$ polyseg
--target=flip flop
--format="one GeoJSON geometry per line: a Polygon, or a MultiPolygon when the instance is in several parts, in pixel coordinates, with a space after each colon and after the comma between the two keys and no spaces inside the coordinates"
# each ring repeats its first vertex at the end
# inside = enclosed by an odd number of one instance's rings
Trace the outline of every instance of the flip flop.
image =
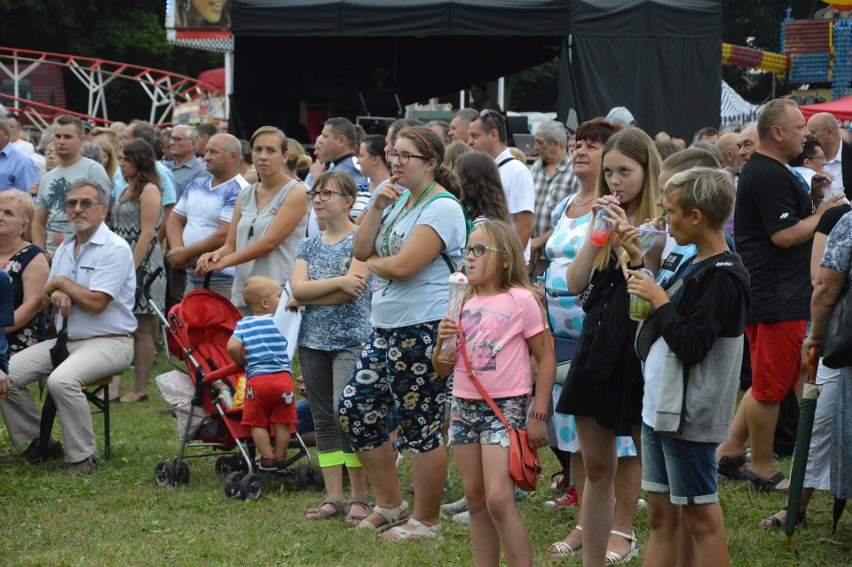
{"type": "Polygon", "coordinates": [[[789,488],[778,488],[777,485],[787,477],[780,471],[768,479],[758,475],[749,469],[744,469],[742,473],[744,477],[748,482],[749,489],[753,491],[762,492],[774,492],[786,494],[789,492],[789,488]]]}

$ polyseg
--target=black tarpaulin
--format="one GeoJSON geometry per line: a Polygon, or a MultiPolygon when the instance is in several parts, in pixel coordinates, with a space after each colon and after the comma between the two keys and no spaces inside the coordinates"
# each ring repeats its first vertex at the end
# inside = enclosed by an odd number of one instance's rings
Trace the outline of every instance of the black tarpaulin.
{"type": "Polygon", "coordinates": [[[652,135],[661,130],[690,140],[694,132],[705,126],[719,126],[721,99],[721,36],[722,14],[721,3],[692,0],[623,0],[599,1],[580,0],[572,2],[571,32],[565,41],[560,72],[559,114],[564,117],[571,108],[575,109],[581,121],[606,114],[611,107],[626,106],[636,118],[637,124],[652,135]]]}
{"type": "Polygon", "coordinates": [[[517,72],[562,55],[560,74],[559,117],[564,120],[570,108],[576,109],[581,121],[607,112],[613,106],[628,106],[641,125],[653,133],[663,128],[682,137],[705,125],[719,125],[721,72],[721,4],[714,0],[355,0],[234,0],[231,22],[235,40],[234,110],[246,133],[263,124],[278,124],[301,140],[305,108],[323,106],[332,114],[353,117],[361,112],[357,94],[366,89],[384,88],[397,91],[404,105],[467,88],[474,79],[491,80],[517,72]]]}

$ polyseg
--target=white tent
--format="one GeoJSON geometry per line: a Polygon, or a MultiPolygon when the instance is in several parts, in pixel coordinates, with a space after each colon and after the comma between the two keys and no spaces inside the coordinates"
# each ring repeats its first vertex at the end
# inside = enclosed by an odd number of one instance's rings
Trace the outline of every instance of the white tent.
{"type": "Polygon", "coordinates": [[[732,130],[750,121],[756,120],[758,113],[759,105],[755,105],[750,103],[744,99],[729,85],[724,81],[722,81],[720,122],[722,130],[732,130]]]}

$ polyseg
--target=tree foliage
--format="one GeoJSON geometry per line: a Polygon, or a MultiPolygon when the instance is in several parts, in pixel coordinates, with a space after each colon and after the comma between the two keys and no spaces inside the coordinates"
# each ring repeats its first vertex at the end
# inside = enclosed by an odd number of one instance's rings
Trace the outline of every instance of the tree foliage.
{"type": "MultiPolygon", "coordinates": [[[[195,77],[203,70],[222,66],[222,55],[174,46],[168,43],[164,27],[165,9],[163,0],[76,0],[72,2],[56,0],[0,0],[0,43],[4,46],[97,58],[156,68],[195,77]]],[[[126,81],[113,81],[108,88],[110,118],[125,120],[137,117],[148,117],[150,105],[149,99],[139,87],[126,81]]],[[[65,82],[69,105],[72,109],[86,109],[87,91],[70,73],[66,73],[65,82]]]]}

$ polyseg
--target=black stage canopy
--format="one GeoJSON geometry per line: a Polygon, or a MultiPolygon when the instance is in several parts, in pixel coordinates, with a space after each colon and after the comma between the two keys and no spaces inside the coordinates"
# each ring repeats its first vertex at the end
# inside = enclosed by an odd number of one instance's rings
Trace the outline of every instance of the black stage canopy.
{"type": "Polygon", "coordinates": [[[361,113],[358,93],[370,91],[397,91],[403,105],[459,91],[476,79],[490,80],[517,72],[561,55],[559,115],[563,120],[571,107],[576,109],[581,121],[621,104],[631,109],[641,125],[684,135],[701,126],[718,124],[721,68],[721,8],[718,2],[698,0],[331,0],[234,0],[232,15],[235,50],[233,115],[243,136],[262,124],[280,124],[290,134],[305,142],[304,127],[306,109],[325,107],[331,115],[353,116],[361,113]]]}

